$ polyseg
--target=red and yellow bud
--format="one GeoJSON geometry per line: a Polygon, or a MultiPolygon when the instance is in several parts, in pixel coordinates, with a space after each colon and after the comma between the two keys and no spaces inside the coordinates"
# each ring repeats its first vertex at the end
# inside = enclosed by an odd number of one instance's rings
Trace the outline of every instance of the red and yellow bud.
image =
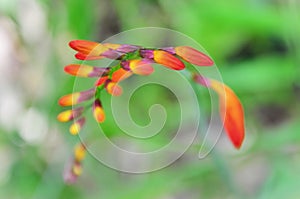
{"type": "Polygon", "coordinates": [[[122,92],[122,87],[117,84],[116,82],[111,81],[107,83],[105,89],[106,87],[107,92],[112,95],[115,96],[119,96],[121,95],[123,91],[122,92]]]}
{"type": "Polygon", "coordinates": [[[95,119],[98,123],[102,123],[105,119],[105,113],[102,107],[101,103],[99,99],[96,99],[93,106],[93,115],[95,119]]]}
{"type": "Polygon", "coordinates": [[[244,113],[242,105],[240,101],[233,91],[229,87],[218,81],[211,79],[205,78],[199,75],[195,75],[194,80],[198,83],[202,85],[213,89],[217,93],[219,97],[220,109],[220,113],[221,119],[223,123],[228,136],[235,147],[235,148],[239,149],[243,142],[245,134],[244,119],[244,113]]]}
{"type": "Polygon", "coordinates": [[[84,125],[85,123],[85,118],[83,117],[75,121],[74,122],[71,126],[70,125],[69,132],[73,135],[77,135],[80,131],[84,125]]]}
{"type": "Polygon", "coordinates": [[[69,74],[72,75],[82,77],[98,77],[107,72],[107,70],[106,68],[102,68],[94,67],[87,65],[76,64],[73,64],[65,66],[64,71],[69,74]]]}
{"type": "Polygon", "coordinates": [[[67,110],[62,112],[57,116],[57,120],[61,122],[67,122],[71,120],[72,120],[72,114],[73,116],[72,111],[73,110],[67,110]]]}
{"type": "Polygon", "coordinates": [[[93,71],[93,67],[92,66],[76,64],[70,64],[72,65],[68,65],[64,67],[64,71],[69,74],[72,75],[82,77],[88,77],[89,74],[93,71]]]}
{"type": "Polygon", "coordinates": [[[82,144],[78,144],[74,149],[74,157],[75,161],[80,162],[85,158],[86,152],[86,147],[81,143],[82,144]]]}
{"type": "Polygon", "coordinates": [[[69,45],[70,47],[79,52],[83,54],[85,54],[91,56],[97,56],[101,55],[101,54],[109,49],[100,43],[90,41],[82,40],[74,40],[69,43],[69,45]]]}
{"type": "Polygon", "coordinates": [[[185,66],[183,62],[179,59],[173,55],[165,51],[161,50],[154,50],[153,53],[153,57],[154,61],[167,67],[174,70],[181,70],[185,68],[185,66]]]}
{"type": "Polygon", "coordinates": [[[62,96],[59,100],[59,104],[62,106],[68,106],[75,105],[90,99],[94,96],[94,89],[90,89],[90,90],[79,92],[68,94],[64,96],[62,96]]]}
{"type": "Polygon", "coordinates": [[[78,100],[80,96],[80,93],[78,92],[74,93],[65,95],[59,99],[59,105],[62,106],[70,106],[74,104],[77,104],[78,100]]]}
{"type": "Polygon", "coordinates": [[[140,60],[130,60],[129,63],[129,69],[135,74],[142,75],[146,75],[144,76],[152,74],[154,71],[154,70],[151,64],[153,62],[150,60],[142,59],[140,60]]]}
{"type": "Polygon", "coordinates": [[[78,59],[83,60],[92,60],[101,59],[104,57],[112,59],[116,59],[118,57],[122,55],[122,53],[112,49],[117,47],[121,45],[116,44],[112,44],[106,43],[105,45],[100,43],[82,40],[74,40],[69,43],[70,47],[79,52],[74,56],[78,59]]]}
{"type": "Polygon", "coordinates": [[[220,105],[221,119],[223,120],[225,129],[229,137],[233,144],[236,148],[240,148],[244,139],[244,114],[242,105],[238,98],[232,90],[227,86],[215,80],[210,80],[210,84],[211,88],[217,92],[219,96],[220,100],[220,105]]]}
{"type": "Polygon", "coordinates": [[[187,46],[179,46],[174,48],[177,55],[179,56],[186,61],[192,64],[194,64],[200,66],[210,66],[214,64],[214,62],[208,56],[201,52],[191,47],[187,46]]]}
{"type": "Polygon", "coordinates": [[[82,107],[78,107],[78,108],[71,110],[67,110],[60,113],[57,117],[58,121],[63,122],[67,122],[72,120],[82,115],[82,114],[84,110],[84,108],[82,107]]]}
{"type": "Polygon", "coordinates": [[[123,80],[131,76],[132,74],[131,72],[122,68],[119,68],[119,69],[113,72],[111,80],[114,82],[118,82],[123,80]]]}
{"type": "Polygon", "coordinates": [[[76,176],[80,176],[82,173],[82,167],[81,163],[77,162],[75,162],[72,168],[72,173],[76,176]]]}

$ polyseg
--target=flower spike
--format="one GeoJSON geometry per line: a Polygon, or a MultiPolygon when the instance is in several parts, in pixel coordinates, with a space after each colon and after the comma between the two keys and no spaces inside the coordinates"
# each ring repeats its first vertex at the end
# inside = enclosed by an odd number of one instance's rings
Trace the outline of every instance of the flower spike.
{"type": "MultiPolygon", "coordinates": [[[[106,66],[106,68],[93,66],[82,64],[71,64],[64,67],[64,71],[71,75],[79,77],[94,77],[98,79],[90,89],[65,95],[58,100],[59,105],[64,106],[73,106],[81,103],[83,104],[79,107],[72,107],[72,110],[66,110],[58,114],[57,119],[61,122],[73,122],[70,126],[69,130],[72,135],[77,135],[83,127],[86,121],[85,112],[88,108],[92,108],[92,113],[95,120],[99,123],[105,122],[106,116],[101,103],[102,101],[101,97],[103,92],[116,96],[121,95],[123,90],[119,83],[134,75],[140,75],[144,76],[151,75],[154,71],[153,65],[156,63],[173,70],[187,70],[183,73],[189,72],[193,75],[194,81],[206,87],[213,89],[219,96],[220,110],[220,114],[223,125],[231,142],[232,142],[235,148],[240,148],[244,139],[244,117],[243,108],[238,98],[230,88],[218,81],[194,74],[194,70],[189,67],[185,67],[185,62],[200,66],[212,66],[214,63],[209,56],[191,47],[187,46],[167,47],[151,48],[128,44],[100,43],[83,40],[74,40],[69,43],[70,47],[76,51],[75,57],[80,60],[96,60],[106,58],[112,59],[118,64],[106,66]],[[88,101],[91,103],[82,103],[88,101]]],[[[74,183],[82,172],[82,162],[86,154],[86,146],[81,143],[75,147],[73,157],[70,163],[64,173],[64,178],[67,183],[74,183]]]]}
{"type": "Polygon", "coordinates": [[[244,115],[243,108],[240,101],[233,91],[227,86],[218,81],[200,76],[201,75],[195,75],[194,80],[198,83],[206,87],[212,88],[219,95],[220,111],[220,115],[224,125],[227,134],[235,148],[239,149],[243,142],[245,133],[244,124],[244,115]]]}

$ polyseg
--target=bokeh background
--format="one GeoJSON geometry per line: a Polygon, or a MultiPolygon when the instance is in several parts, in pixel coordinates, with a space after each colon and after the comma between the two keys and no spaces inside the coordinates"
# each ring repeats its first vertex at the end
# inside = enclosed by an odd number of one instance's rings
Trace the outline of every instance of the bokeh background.
{"type": "MultiPolygon", "coordinates": [[[[296,0],[214,0],[189,0],[185,1],[175,0],[64,0],[0,0],[0,198],[18,199],[99,198],[158,198],[162,199],[201,198],[257,198],[261,199],[274,198],[284,198],[295,199],[300,197],[300,146],[300,77],[300,13],[300,2],[296,0]],[[192,157],[197,156],[198,145],[194,146],[190,152],[182,157],[171,166],[156,172],[140,175],[124,174],[108,168],[89,156],[84,160],[84,173],[74,185],[67,185],[63,182],[62,173],[65,163],[72,155],[73,145],[78,142],[78,137],[72,137],[68,132],[68,125],[57,123],[56,116],[62,109],[56,104],[59,96],[72,91],[74,78],[63,73],[63,66],[74,62],[73,52],[67,45],[70,40],[81,39],[101,41],[119,32],[135,28],[149,26],[169,28],[184,33],[198,42],[207,50],[218,66],[225,83],[232,87],[242,101],[245,110],[247,134],[244,145],[240,151],[235,151],[227,142],[226,137],[218,142],[216,149],[202,161],[192,157]]],[[[146,103],[161,102],[168,108],[171,114],[174,101],[164,89],[154,86],[147,88],[151,95],[146,96],[146,103]]],[[[136,116],[141,124],[146,124],[149,118],[136,116]]],[[[113,122],[108,121],[105,126],[116,132],[113,122]]]]}

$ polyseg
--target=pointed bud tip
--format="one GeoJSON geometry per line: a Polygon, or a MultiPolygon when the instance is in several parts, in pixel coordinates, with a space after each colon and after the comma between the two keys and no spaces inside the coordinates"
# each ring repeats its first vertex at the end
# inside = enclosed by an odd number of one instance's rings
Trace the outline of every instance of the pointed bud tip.
{"type": "Polygon", "coordinates": [[[73,49],[75,49],[77,45],[76,45],[78,42],[78,40],[73,40],[69,42],[69,46],[73,49]]]}
{"type": "Polygon", "coordinates": [[[78,71],[80,70],[80,66],[82,65],[79,64],[72,64],[65,66],[64,69],[65,72],[71,75],[76,76],[78,75],[78,71]]]}
{"type": "Polygon", "coordinates": [[[73,49],[77,51],[84,52],[88,52],[92,50],[92,49],[98,45],[99,45],[99,43],[91,41],[85,40],[73,40],[69,42],[69,46],[73,49]]]}
{"type": "Polygon", "coordinates": [[[72,116],[72,111],[70,110],[66,110],[68,111],[64,111],[58,114],[57,116],[57,120],[61,122],[66,122],[70,121],[72,116]]]}
{"type": "Polygon", "coordinates": [[[59,99],[59,101],[58,102],[60,106],[71,106],[72,104],[72,94],[67,95],[63,96],[59,99]]]}

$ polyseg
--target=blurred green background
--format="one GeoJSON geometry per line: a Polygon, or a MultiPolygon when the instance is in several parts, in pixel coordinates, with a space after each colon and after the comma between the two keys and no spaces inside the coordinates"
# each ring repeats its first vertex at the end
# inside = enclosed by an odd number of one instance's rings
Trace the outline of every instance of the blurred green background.
{"type": "MultiPolygon", "coordinates": [[[[214,0],[171,0],[81,0],[0,0],[0,198],[18,199],[99,198],[140,198],[178,199],[185,198],[257,198],[261,199],[274,198],[300,199],[300,147],[300,108],[299,104],[300,94],[300,2],[296,0],[214,0]],[[129,29],[149,26],[169,28],[186,34],[201,44],[207,51],[217,64],[224,80],[239,96],[244,106],[246,119],[246,139],[244,145],[240,151],[233,150],[226,137],[221,139],[216,148],[209,156],[202,160],[196,158],[199,147],[195,146],[171,166],[156,172],[140,175],[124,174],[108,168],[89,156],[84,160],[84,172],[75,185],[65,185],[62,178],[65,161],[72,155],[72,147],[79,139],[67,134],[68,126],[57,122],[56,115],[62,110],[56,103],[60,96],[72,91],[74,78],[63,73],[63,66],[75,62],[74,53],[67,45],[70,40],[79,39],[101,41],[115,34],[129,29]]],[[[153,97],[144,103],[161,102],[167,107],[172,107],[173,100],[163,89],[154,86],[147,88],[153,97]]],[[[103,124],[114,131],[113,121],[103,124]]],[[[136,122],[147,125],[149,117],[136,122]]],[[[170,110],[172,114],[177,114],[176,110],[170,110]]]]}

